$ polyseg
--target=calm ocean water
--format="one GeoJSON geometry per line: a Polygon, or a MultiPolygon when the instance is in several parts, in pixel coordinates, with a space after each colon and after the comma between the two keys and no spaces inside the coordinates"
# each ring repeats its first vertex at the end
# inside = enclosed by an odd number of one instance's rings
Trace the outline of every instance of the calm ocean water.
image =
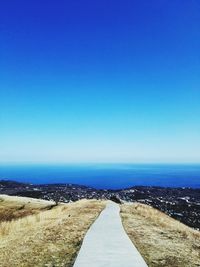
{"type": "Polygon", "coordinates": [[[200,164],[177,165],[165,164],[106,164],[88,165],[85,164],[81,165],[20,165],[0,165],[0,179],[6,179],[24,182],[29,182],[34,184],[49,183],[72,183],[90,186],[97,188],[109,188],[113,189],[130,187],[136,185],[168,186],[171,187],[187,187],[200,188],[200,164]]]}

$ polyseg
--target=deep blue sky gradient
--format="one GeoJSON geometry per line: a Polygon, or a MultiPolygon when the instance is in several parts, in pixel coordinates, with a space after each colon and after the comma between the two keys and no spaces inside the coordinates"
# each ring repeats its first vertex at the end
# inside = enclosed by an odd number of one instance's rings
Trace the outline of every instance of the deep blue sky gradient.
{"type": "Polygon", "coordinates": [[[120,1],[116,0],[88,1],[67,0],[49,1],[17,1],[11,0],[0,3],[0,162],[149,162],[200,162],[200,2],[196,0],[166,0],[120,1]]]}

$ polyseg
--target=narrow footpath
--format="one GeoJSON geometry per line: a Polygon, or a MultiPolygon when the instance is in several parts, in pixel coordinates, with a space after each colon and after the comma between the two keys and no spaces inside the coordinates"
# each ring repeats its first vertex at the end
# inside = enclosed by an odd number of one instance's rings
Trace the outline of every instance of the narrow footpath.
{"type": "Polygon", "coordinates": [[[142,257],[127,235],[123,227],[119,213],[120,211],[119,205],[118,205],[110,201],[97,219],[90,228],[87,233],[83,241],[81,248],[74,264],[74,267],[147,267],[147,265],[142,257]]]}

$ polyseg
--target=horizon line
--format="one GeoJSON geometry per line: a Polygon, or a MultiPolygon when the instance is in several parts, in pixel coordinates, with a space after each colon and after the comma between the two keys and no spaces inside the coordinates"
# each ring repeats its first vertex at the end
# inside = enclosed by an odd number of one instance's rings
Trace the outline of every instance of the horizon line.
{"type": "Polygon", "coordinates": [[[163,165],[161,164],[168,165],[200,165],[200,162],[193,161],[195,162],[187,161],[179,161],[175,162],[161,161],[163,162],[155,161],[148,161],[128,162],[130,161],[122,162],[116,162],[118,161],[112,162],[92,162],[94,161],[88,162],[83,162],[79,161],[75,162],[76,161],[70,162],[71,161],[63,162],[48,162],[44,161],[40,162],[24,161],[25,162],[19,161],[21,162],[14,161],[12,162],[0,162],[0,166],[5,165],[145,165],[163,165]]]}

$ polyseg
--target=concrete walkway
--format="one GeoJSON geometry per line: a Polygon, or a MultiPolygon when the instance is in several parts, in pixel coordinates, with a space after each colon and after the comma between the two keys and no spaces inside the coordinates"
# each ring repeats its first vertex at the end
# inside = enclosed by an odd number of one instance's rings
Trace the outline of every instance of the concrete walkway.
{"type": "Polygon", "coordinates": [[[90,228],[87,233],[83,241],[83,243],[75,262],[74,267],[147,267],[145,262],[129,238],[124,230],[119,213],[120,209],[118,205],[112,202],[110,202],[90,228]]]}

